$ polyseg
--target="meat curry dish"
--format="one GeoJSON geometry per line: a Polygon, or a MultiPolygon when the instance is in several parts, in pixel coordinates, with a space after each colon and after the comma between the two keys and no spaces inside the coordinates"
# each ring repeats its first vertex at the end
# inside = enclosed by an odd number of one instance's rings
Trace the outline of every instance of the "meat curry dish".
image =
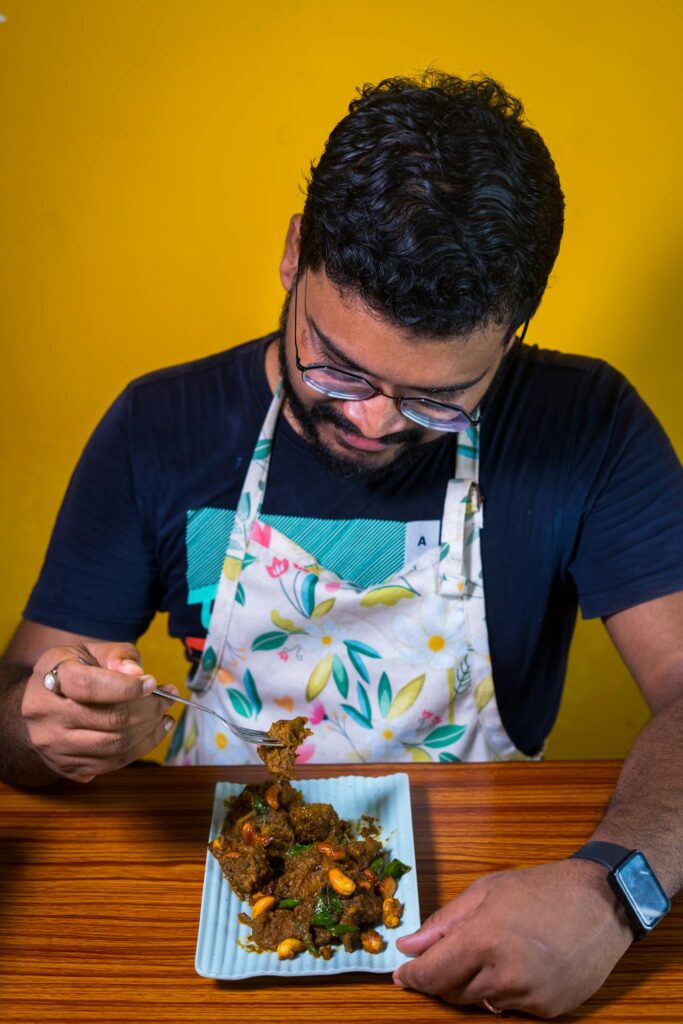
{"type": "MultiPolygon", "coordinates": [[[[248,948],[257,951],[277,951],[279,959],[288,959],[305,950],[315,957],[331,959],[335,945],[341,944],[348,953],[360,948],[375,954],[383,950],[383,941],[377,927],[395,928],[399,925],[404,907],[395,895],[401,876],[411,869],[398,860],[390,859],[380,839],[377,823],[365,816],[357,836],[350,823],[341,819],[330,804],[305,802],[302,795],[286,778],[282,778],[247,785],[241,793],[227,802],[227,814],[222,831],[209,845],[234,893],[250,904],[251,914],[240,913],[240,921],[252,928],[248,948]]],[[[302,719],[296,720],[295,736],[300,736],[302,719]]],[[[286,742],[286,732],[278,733],[286,742]]]]}

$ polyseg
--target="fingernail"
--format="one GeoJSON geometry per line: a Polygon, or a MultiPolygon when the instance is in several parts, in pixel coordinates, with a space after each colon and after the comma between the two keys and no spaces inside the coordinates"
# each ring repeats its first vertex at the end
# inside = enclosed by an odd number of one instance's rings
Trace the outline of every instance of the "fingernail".
{"type": "Polygon", "coordinates": [[[153,677],[149,676],[145,676],[142,689],[144,694],[148,694],[152,692],[156,689],[156,681],[153,677]]]}
{"type": "Polygon", "coordinates": [[[163,721],[163,726],[166,732],[168,732],[174,727],[175,723],[174,719],[166,716],[163,721]]]}
{"type": "Polygon", "coordinates": [[[405,989],[406,987],[405,985],[397,974],[393,974],[392,979],[393,983],[398,987],[405,989]]]}
{"type": "Polygon", "coordinates": [[[141,666],[136,661],[129,659],[123,659],[120,664],[120,671],[129,674],[137,674],[141,672],[141,666]]]}

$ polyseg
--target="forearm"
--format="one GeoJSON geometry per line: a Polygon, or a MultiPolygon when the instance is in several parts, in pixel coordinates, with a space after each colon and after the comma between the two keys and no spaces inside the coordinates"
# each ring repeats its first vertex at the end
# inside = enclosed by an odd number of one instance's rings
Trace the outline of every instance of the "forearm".
{"type": "Polygon", "coordinates": [[[672,896],[683,888],[683,694],[654,716],[639,735],[625,762],[607,811],[593,838],[641,849],[647,856],[668,894],[672,896]]]}
{"type": "Polygon", "coordinates": [[[0,779],[11,784],[32,787],[50,785],[60,777],[50,770],[31,745],[21,709],[24,690],[32,671],[31,667],[2,662],[0,666],[0,779]]]}

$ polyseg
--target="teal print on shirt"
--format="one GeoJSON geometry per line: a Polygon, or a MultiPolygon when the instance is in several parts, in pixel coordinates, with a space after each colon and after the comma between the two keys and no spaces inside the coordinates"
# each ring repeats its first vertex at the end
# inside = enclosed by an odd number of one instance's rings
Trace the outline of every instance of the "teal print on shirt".
{"type": "MultiPolygon", "coordinates": [[[[325,568],[362,589],[380,584],[403,568],[406,561],[406,534],[414,535],[416,526],[429,528],[418,532],[428,537],[438,536],[438,523],[416,524],[382,520],[332,520],[265,514],[260,517],[262,522],[286,535],[303,549],[311,553],[325,568]]],[[[213,601],[215,597],[222,566],[235,515],[235,511],[208,507],[187,511],[186,526],[187,584],[189,605],[201,605],[201,624],[208,629],[213,601]]],[[[237,601],[243,600],[243,594],[238,586],[237,601]]],[[[419,553],[426,549],[420,546],[419,553]]]]}

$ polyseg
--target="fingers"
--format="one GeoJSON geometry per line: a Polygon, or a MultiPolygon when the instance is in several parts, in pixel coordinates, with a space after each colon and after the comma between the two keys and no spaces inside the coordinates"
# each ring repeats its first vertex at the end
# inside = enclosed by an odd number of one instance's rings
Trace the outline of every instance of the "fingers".
{"type": "Polygon", "coordinates": [[[471,982],[481,967],[480,953],[470,948],[466,942],[460,940],[456,931],[443,936],[415,959],[402,965],[393,975],[394,983],[401,987],[417,989],[428,994],[443,997],[446,991],[456,990],[471,982]]]}
{"type": "Polygon", "coordinates": [[[95,731],[83,730],[72,732],[73,744],[66,750],[41,753],[45,761],[61,775],[75,781],[84,782],[91,781],[94,777],[120,768],[146,755],[164,739],[176,722],[169,716],[165,715],[142,735],[133,740],[130,734],[105,734],[95,731]]]}
{"type": "Polygon", "coordinates": [[[138,666],[140,674],[133,675],[130,671],[117,671],[95,665],[84,665],[74,657],[67,657],[59,667],[59,685],[62,698],[68,698],[80,704],[112,704],[131,701],[150,694],[157,685],[154,678],[143,673],[142,669],[138,666]]]}
{"type": "MultiPolygon", "coordinates": [[[[89,643],[50,649],[41,656],[24,690],[21,708],[31,745],[50,768],[61,775],[83,781],[120,767],[146,754],[162,741],[174,724],[165,701],[149,697],[157,682],[145,673],[139,661],[139,654],[131,644],[89,643]],[[44,677],[48,671],[58,675],[57,691],[45,689],[44,677]]],[[[162,687],[167,692],[177,697],[178,691],[173,687],[162,687]]]]}
{"type": "Polygon", "coordinates": [[[487,887],[479,882],[472,885],[458,897],[439,909],[427,919],[417,931],[396,941],[397,948],[403,953],[410,956],[419,956],[446,934],[462,924],[477,910],[487,895],[487,887]]]}

